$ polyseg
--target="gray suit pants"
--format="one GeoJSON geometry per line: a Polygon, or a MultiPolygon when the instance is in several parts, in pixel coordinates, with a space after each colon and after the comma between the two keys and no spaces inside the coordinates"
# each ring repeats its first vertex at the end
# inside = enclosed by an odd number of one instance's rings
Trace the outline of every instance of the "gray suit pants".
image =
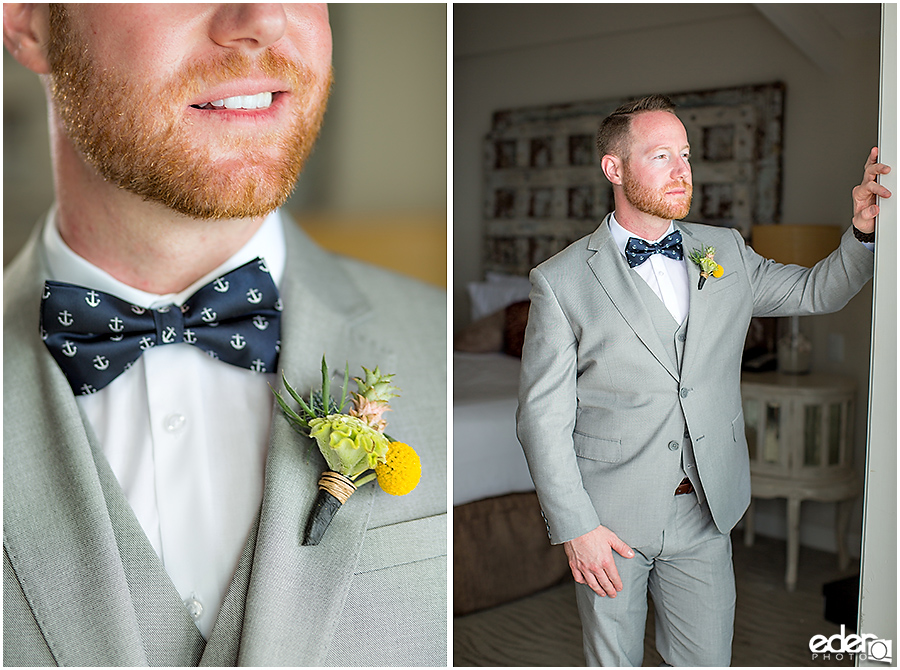
{"type": "Polygon", "coordinates": [[[656,646],[665,663],[672,666],[730,666],[735,600],[731,538],[717,529],[705,504],[700,504],[695,493],[672,497],[670,519],[657,542],[647,546],[634,547],[635,556],[628,560],[614,553],[614,558],[624,589],[614,598],[597,596],[587,585],[577,584],[577,601],[583,629],[585,658],[588,666],[642,666],[645,626],[648,608],[647,589],[653,598],[656,617],[656,646]]]}

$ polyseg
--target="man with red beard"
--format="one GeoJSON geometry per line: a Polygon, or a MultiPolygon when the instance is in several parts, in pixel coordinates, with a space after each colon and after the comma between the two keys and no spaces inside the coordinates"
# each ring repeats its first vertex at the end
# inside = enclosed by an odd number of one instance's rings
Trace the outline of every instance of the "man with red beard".
{"type": "Polygon", "coordinates": [[[527,458],[552,543],[563,543],[575,581],[587,665],[641,666],[648,590],[656,606],[656,646],[665,663],[674,666],[730,665],[735,595],[729,533],[750,503],[750,479],[740,395],[740,357],[751,317],[822,313],[840,310],[874,273],[875,198],[891,196],[875,179],[890,169],[876,162],[878,149],[871,150],[861,184],[853,189],[854,217],[838,249],[812,269],[780,265],[756,255],[734,229],[679,222],[690,210],[692,187],[689,138],[669,99],[654,95],[621,107],[601,123],[597,141],[603,173],[613,186],[615,209],[597,229],[533,270],[530,314],[523,348],[517,432],[527,458]],[[702,268],[688,257],[695,248],[705,255],[711,247],[711,266],[702,268]]]}
{"type": "Polygon", "coordinates": [[[331,84],[331,33],[326,5],[4,4],[4,45],[19,63],[40,75],[47,91],[56,204],[4,276],[4,664],[9,665],[401,665],[446,665],[445,293],[320,250],[280,211],[314,145],[331,84]],[[388,495],[374,484],[360,487],[343,506],[318,546],[300,546],[324,460],[272,404],[280,373],[302,393],[319,387],[323,352],[334,368],[369,366],[394,373],[404,396],[393,401],[389,433],[415,445],[424,473],[417,490],[403,497],[388,495]],[[134,323],[149,323],[149,331],[133,337],[134,323]],[[77,331],[82,319],[95,319],[89,331],[77,331]]]}

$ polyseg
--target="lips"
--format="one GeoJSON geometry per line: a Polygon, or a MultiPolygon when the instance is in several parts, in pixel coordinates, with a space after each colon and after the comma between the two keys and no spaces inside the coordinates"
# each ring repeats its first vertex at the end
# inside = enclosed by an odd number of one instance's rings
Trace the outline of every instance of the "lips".
{"type": "Polygon", "coordinates": [[[668,195],[687,195],[691,193],[692,188],[689,184],[682,182],[677,182],[669,186],[670,187],[664,192],[668,195]]]}

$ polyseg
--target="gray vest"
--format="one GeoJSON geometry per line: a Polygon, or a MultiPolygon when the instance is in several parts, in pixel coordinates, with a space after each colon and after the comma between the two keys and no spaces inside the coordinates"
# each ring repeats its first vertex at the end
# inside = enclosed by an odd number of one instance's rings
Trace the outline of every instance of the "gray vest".
{"type": "Polygon", "coordinates": [[[139,523],[97,443],[89,424],[85,420],[93,450],[94,459],[113,528],[149,666],[235,666],[237,662],[244,610],[255,546],[258,520],[252,529],[208,641],[204,640],[189,614],[185,605],[139,523]]]}
{"type": "MultiPolygon", "coordinates": [[[[676,321],[663,302],[641,276],[633,276],[634,283],[658,334],[677,370],[681,371],[688,321],[688,317],[679,325],[676,321]]],[[[688,477],[696,490],[699,502],[704,502],[705,497],[697,471],[692,442],[685,423],[681,465],[683,475],[688,477]]]]}

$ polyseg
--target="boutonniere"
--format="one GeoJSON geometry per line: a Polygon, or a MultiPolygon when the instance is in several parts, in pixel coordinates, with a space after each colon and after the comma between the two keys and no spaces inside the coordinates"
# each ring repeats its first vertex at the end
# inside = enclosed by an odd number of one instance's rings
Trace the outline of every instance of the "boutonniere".
{"type": "Polygon", "coordinates": [[[318,495],[304,532],[303,545],[318,544],[336,513],[357,488],[376,479],[383,490],[392,495],[404,495],[416,488],[421,476],[421,464],[418,454],[408,445],[395,441],[384,433],[386,423],[382,415],[390,409],[388,401],[397,396],[400,389],[392,386],[393,374],[383,375],[377,366],[372,372],[364,367],[364,378],[353,378],[358,388],[348,404],[349,365],[345,366],[344,380],[339,399],[332,398],[327,364],[323,356],[321,389],[311,392],[308,402],[295,391],[283,376],[283,383],[290,396],[300,407],[300,412],[293,410],[277,391],[272,390],[283,412],[293,427],[301,433],[314,439],[328,466],[318,481],[318,495]]]}
{"type": "Polygon", "coordinates": [[[720,278],[724,272],[724,268],[715,261],[714,257],[716,251],[714,247],[704,247],[702,251],[694,248],[689,257],[691,261],[698,265],[701,271],[698,286],[698,290],[702,289],[707,278],[711,275],[716,278],[720,278]]]}

